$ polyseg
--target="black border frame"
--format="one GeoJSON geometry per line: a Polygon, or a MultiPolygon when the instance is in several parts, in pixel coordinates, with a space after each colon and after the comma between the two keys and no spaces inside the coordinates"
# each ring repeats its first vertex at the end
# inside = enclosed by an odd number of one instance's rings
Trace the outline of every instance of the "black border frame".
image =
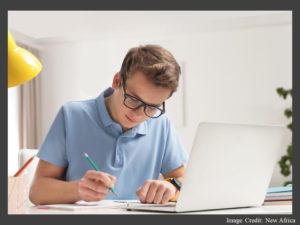
{"type": "Polygon", "coordinates": [[[161,1],[140,1],[136,0],[118,1],[114,0],[106,1],[89,0],[72,2],[73,1],[46,1],[28,0],[24,1],[12,0],[2,0],[0,3],[0,22],[1,26],[0,39],[0,48],[1,60],[0,71],[1,111],[0,122],[1,166],[0,175],[3,182],[1,182],[1,207],[0,205],[1,224],[47,224],[60,223],[85,224],[90,223],[127,224],[152,224],[156,223],[167,224],[197,224],[201,223],[226,224],[226,217],[241,219],[250,218],[254,219],[258,217],[263,219],[267,217],[274,218],[294,218],[298,223],[299,217],[297,214],[298,182],[296,174],[298,169],[297,165],[293,164],[293,172],[294,176],[293,183],[293,193],[294,197],[293,206],[293,213],[291,216],[271,215],[232,215],[228,216],[224,215],[169,215],[79,215],[8,215],[7,212],[7,145],[7,54],[7,45],[6,41],[7,35],[7,12],[10,10],[289,10],[293,11],[293,69],[293,146],[294,150],[293,155],[294,163],[299,156],[299,141],[297,140],[299,125],[297,117],[299,111],[296,104],[298,98],[299,92],[296,87],[299,71],[299,64],[295,63],[299,60],[299,20],[300,16],[296,9],[297,0],[237,0],[183,1],[173,1],[169,0],[161,1]]]}

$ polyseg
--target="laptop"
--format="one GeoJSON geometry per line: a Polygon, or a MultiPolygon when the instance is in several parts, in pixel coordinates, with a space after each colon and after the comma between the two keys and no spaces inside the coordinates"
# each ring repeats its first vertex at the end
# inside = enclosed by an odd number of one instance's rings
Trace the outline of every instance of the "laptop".
{"type": "Polygon", "coordinates": [[[275,166],[279,158],[280,149],[286,148],[285,134],[286,130],[285,126],[269,125],[257,125],[214,123],[200,123],[197,129],[182,185],[179,197],[177,203],[157,204],[127,203],[127,210],[159,211],[163,212],[183,212],[220,209],[259,206],[263,204],[266,194],[273,172],[275,166]]]}

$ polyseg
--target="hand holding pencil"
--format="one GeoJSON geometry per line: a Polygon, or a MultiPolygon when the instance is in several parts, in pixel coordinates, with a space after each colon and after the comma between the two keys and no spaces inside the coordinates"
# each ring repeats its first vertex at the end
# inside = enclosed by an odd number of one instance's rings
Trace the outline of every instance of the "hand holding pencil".
{"type": "MultiPolygon", "coordinates": [[[[115,191],[114,191],[113,187],[116,181],[116,177],[113,176],[107,173],[99,171],[99,167],[95,164],[91,158],[88,158],[91,160],[88,160],[95,170],[91,170],[87,171],[85,175],[82,177],[78,183],[78,191],[80,199],[86,201],[99,201],[105,198],[105,197],[109,192],[110,191],[116,195],[115,191]]],[[[88,159],[87,155],[84,156],[88,159]]]]}

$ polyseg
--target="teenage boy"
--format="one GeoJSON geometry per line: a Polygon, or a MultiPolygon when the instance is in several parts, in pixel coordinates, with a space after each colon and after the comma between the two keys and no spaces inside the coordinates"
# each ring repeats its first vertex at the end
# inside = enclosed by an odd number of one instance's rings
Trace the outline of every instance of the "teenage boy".
{"type": "Polygon", "coordinates": [[[177,196],[179,192],[178,184],[183,177],[187,160],[187,154],[170,121],[164,114],[167,108],[165,102],[177,89],[180,72],[180,67],[170,52],[158,45],[146,45],[130,49],[124,59],[120,71],[114,75],[111,87],[102,92],[97,98],[89,100],[70,102],[63,105],[59,111],[38,153],[40,160],[30,190],[30,200],[35,204],[73,203],[80,200],[91,201],[98,201],[104,199],[138,199],[144,203],[165,203],[177,196]],[[86,152],[99,167],[100,171],[94,171],[84,156],[86,152]],[[113,195],[110,191],[112,186],[118,195],[113,195]],[[158,179],[161,173],[165,179],[158,179]]]}

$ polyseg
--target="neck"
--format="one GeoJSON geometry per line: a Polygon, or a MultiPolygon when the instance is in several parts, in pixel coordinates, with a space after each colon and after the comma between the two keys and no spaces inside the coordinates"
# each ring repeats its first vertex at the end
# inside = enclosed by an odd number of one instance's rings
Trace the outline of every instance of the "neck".
{"type": "Polygon", "coordinates": [[[114,113],[115,111],[113,108],[113,94],[104,98],[105,104],[109,114],[113,121],[114,121],[120,125],[121,127],[123,132],[125,132],[130,129],[128,128],[126,128],[122,126],[122,125],[117,118],[116,114],[114,113]]]}
{"type": "Polygon", "coordinates": [[[111,95],[109,96],[108,96],[104,98],[105,104],[106,107],[111,118],[116,122],[117,122],[114,114],[113,113],[114,110],[112,108],[112,98],[111,100],[112,95],[111,95]]]}

